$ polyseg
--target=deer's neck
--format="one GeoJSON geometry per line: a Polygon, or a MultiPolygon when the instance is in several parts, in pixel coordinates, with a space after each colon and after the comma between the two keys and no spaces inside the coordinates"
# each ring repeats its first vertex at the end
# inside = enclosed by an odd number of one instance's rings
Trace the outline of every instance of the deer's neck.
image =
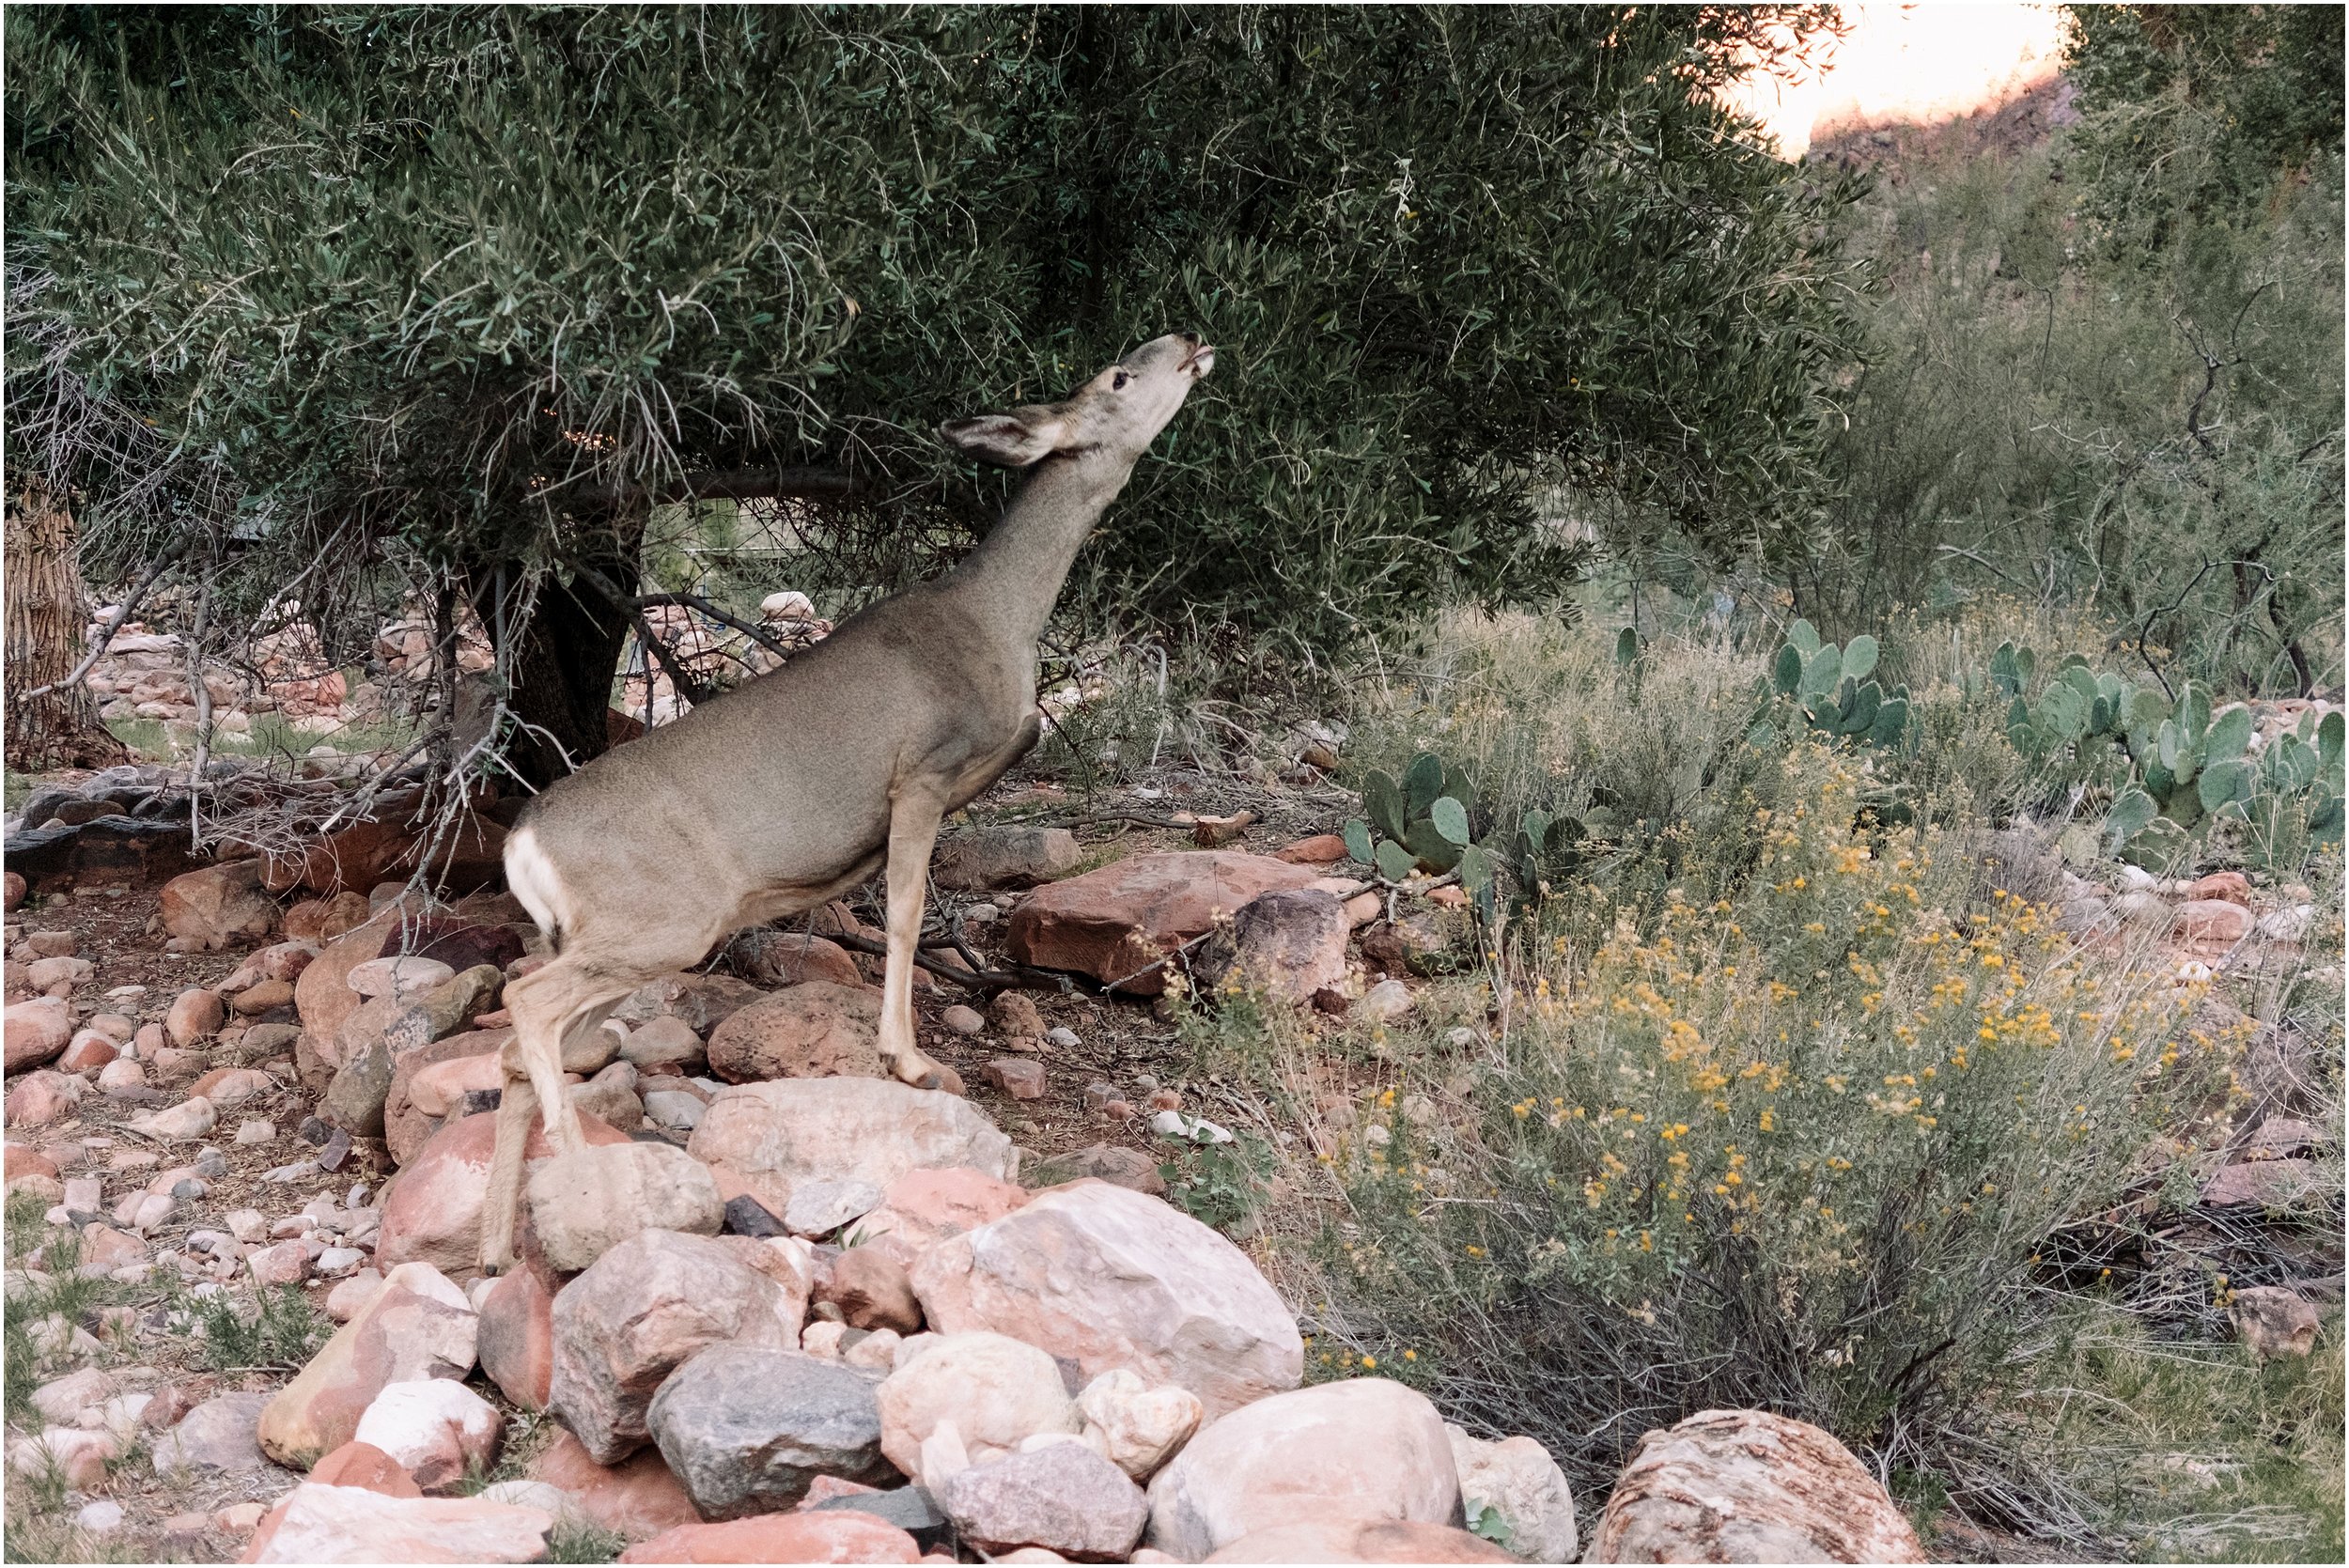
{"type": "Polygon", "coordinates": [[[983,607],[981,616],[1014,646],[1033,654],[1076,556],[1110,502],[1119,493],[1130,474],[1131,464],[1104,465],[1083,458],[1052,458],[1032,472],[996,526],[948,579],[955,587],[973,591],[983,607]]]}

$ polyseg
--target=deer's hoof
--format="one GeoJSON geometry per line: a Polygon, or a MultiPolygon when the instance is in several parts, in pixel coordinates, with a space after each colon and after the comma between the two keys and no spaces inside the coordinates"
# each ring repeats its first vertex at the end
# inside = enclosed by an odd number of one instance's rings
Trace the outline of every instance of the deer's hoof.
{"type": "Polygon", "coordinates": [[[925,1089],[941,1091],[958,1096],[965,1095],[965,1087],[958,1074],[952,1068],[942,1063],[932,1063],[929,1070],[921,1074],[916,1082],[916,1086],[925,1089]]]}

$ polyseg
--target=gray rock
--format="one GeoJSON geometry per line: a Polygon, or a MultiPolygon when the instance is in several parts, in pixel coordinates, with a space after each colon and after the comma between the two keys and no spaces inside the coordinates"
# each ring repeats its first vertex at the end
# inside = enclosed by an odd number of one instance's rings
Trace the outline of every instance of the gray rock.
{"type": "Polygon", "coordinates": [[[982,827],[953,834],[940,841],[933,854],[932,877],[941,888],[972,892],[1028,886],[1067,875],[1082,862],[1082,848],[1068,830],[1022,827],[982,827]]]}
{"type": "Polygon", "coordinates": [[[654,1090],[642,1095],[644,1116],[658,1126],[689,1131],[697,1126],[702,1120],[706,1108],[703,1101],[693,1094],[677,1090],[654,1090]]]}
{"type": "Polygon", "coordinates": [[[564,1273],[586,1268],[614,1246],[645,1230],[713,1235],[723,1224],[723,1205],[708,1168],[673,1145],[656,1141],[632,1141],[600,1146],[588,1146],[542,1160],[527,1180],[526,1197],[540,1250],[550,1265],[564,1273]]]}
{"type": "Polygon", "coordinates": [[[663,1384],[648,1410],[647,1424],[664,1458],[706,1519],[722,1520],[795,1508],[817,1475],[832,1475],[868,1484],[886,1481],[895,1472],[880,1453],[881,1422],[876,1398],[878,1379],[843,1363],[793,1351],[728,1343],[709,1346],[685,1362],[663,1384]]]}
{"type": "Polygon", "coordinates": [[[1034,1545],[1078,1560],[1125,1560],[1140,1539],[1149,1512],[1144,1494],[1120,1468],[1081,1441],[1062,1440],[956,1472],[936,1486],[935,1498],[963,1540],[992,1555],[1034,1545]]]}
{"type": "Polygon", "coordinates": [[[723,1234],[744,1235],[759,1240],[787,1234],[784,1223],[754,1199],[745,1194],[730,1199],[723,1207],[723,1234]]]}
{"type": "Polygon", "coordinates": [[[260,1417],[273,1396],[268,1393],[234,1393],[218,1396],[195,1406],[172,1431],[156,1442],[152,1464],[158,1476],[166,1479],[195,1479],[214,1473],[244,1473],[267,1468],[269,1463],[258,1443],[257,1429],[260,1417]]]}
{"type": "Polygon", "coordinates": [[[786,1228],[794,1234],[823,1237],[880,1206],[884,1196],[880,1188],[868,1182],[812,1180],[796,1184],[783,1216],[786,1228]]]}
{"type": "Polygon", "coordinates": [[[873,1514],[910,1533],[925,1549],[940,1542],[948,1521],[926,1488],[914,1483],[894,1489],[831,1498],[805,1507],[806,1512],[847,1510],[873,1514]]]}
{"type": "Polygon", "coordinates": [[[385,1108],[394,1071],[392,1051],[381,1037],[370,1040],[337,1070],[319,1104],[319,1116],[333,1126],[356,1136],[381,1137],[385,1129],[385,1108]]]}

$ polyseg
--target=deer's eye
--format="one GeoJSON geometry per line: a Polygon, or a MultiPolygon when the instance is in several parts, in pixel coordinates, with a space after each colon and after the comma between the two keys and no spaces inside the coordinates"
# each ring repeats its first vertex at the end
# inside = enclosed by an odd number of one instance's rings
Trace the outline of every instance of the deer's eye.
{"type": "Polygon", "coordinates": [[[1123,390],[1130,379],[1129,375],[1122,369],[1115,373],[1112,382],[1112,390],[1123,390]]]}

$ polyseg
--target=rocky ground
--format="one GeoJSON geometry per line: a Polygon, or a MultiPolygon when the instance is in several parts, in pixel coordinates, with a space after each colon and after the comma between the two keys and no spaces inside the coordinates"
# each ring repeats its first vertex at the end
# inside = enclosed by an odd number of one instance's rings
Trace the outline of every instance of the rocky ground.
{"type": "MultiPolygon", "coordinates": [[[[494,879],[506,804],[478,800],[454,850],[385,813],[297,854],[173,862],[163,823],[152,781],[133,772],[81,780],[37,799],[9,851],[7,1014],[10,1555],[262,1560],[1569,1560],[1580,1547],[1563,1475],[1532,1438],[1483,1441],[1446,1425],[1422,1394],[1373,1375],[1307,1389],[1297,1321],[1246,1250],[1166,1201],[1160,1161],[1223,1132],[1218,1085],[1183,1079],[1163,983],[1254,984],[1330,1025],[1412,1007],[1414,954],[1443,941],[1450,889],[1392,896],[1349,876],[1331,829],[1344,796],[1175,778],[1117,800],[1077,802],[1049,784],[1003,785],[940,846],[936,959],[1066,972],[1084,984],[978,997],[948,979],[919,990],[922,1045],[962,1075],[965,1096],[912,1090],[879,1076],[873,911],[841,904],[643,988],[568,1059],[593,1151],[535,1163],[521,1271],[490,1281],[474,1265],[509,979],[543,960],[540,939],[494,879]]],[[[1649,1437],[1595,1518],[1592,1561],[1725,1552],[1733,1560],[1921,1560],[1907,1521],[1859,1463],[1819,1430],[1754,1412],[1712,1412],[1649,1437]]],[[[2039,873],[2081,942],[2162,941],[2173,963],[2245,973],[2293,962],[2310,916],[2306,890],[2039,873]]],[[[2277,1113],[2228,1155],[2206,1203],[2260,1202],[2309,1179],[2312,1128],[2277,1113]]],[[[2305,1353],[2317,1314],[2293,1291],[2241,1292],[2241,1329],[2268,1354],[2305,1353]]]]}

